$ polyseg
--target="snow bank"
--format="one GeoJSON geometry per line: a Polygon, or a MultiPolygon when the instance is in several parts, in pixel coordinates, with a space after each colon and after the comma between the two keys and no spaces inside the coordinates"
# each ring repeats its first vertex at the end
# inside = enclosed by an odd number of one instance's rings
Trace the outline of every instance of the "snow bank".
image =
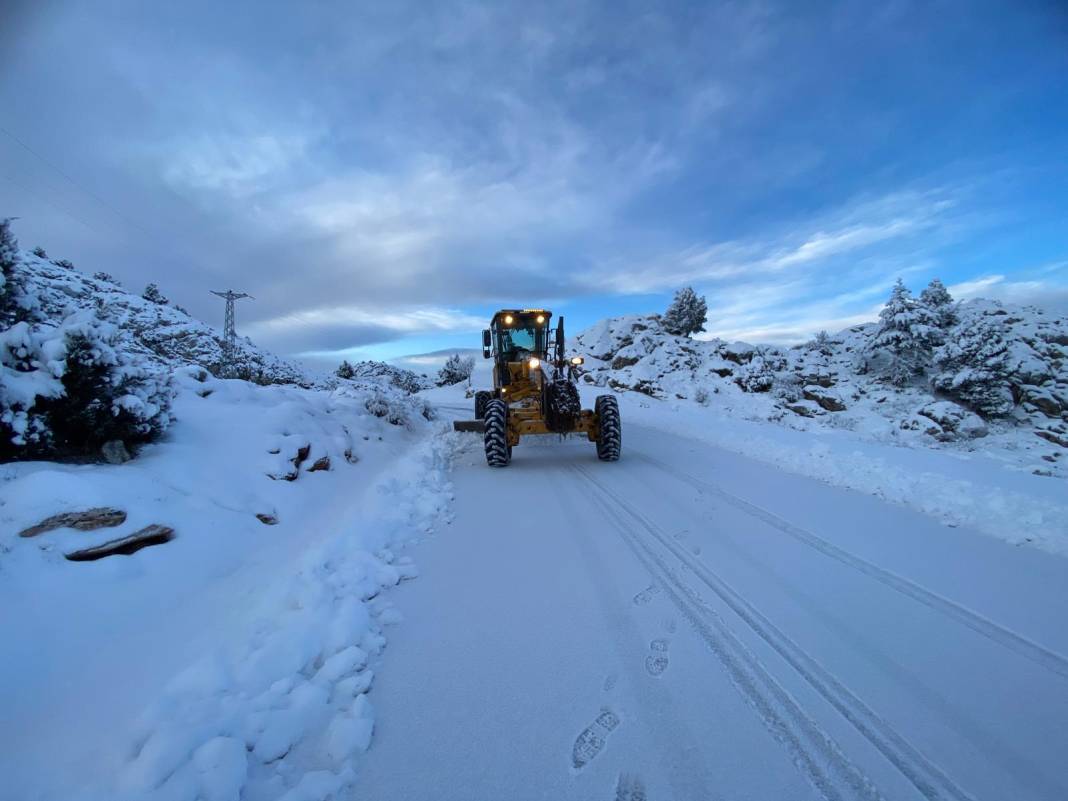
{"type": "Polygon", "coordinates": [[[446,518],[451,492],[447,471],[454,435],[435,422],[428,403],[385,384],[344,385],[331,392],[218,379],[193,366],[176,371],[175,421],[161,442],[147,446],[138,459],[119,466],[24,462],[0,466],[0,633],[6,649],[0,676],[5,714],[0,772],[12,797],[59,799],[323,799],[352,783],[355,757],[367,747],[374,730],[373,665],[385,642],[384,626],[400,619],[381,591],[417,574],[414,565],[395,551],[446,518]],[[133,554],[82,563],[66,561],[64,553],[118,537],[155,522],[175,529],[175,540],[133,554]],[[129,514],[121,526],[94,531],[55,530],[27,540],[16,533],[55,513],[114,506],[129,514]]]}
{"type": "Polygon", "coordinates": [[[640,424],[703,441],[774,465],[788,471],[866,493],[922,511],[950,525],[968,527],[1015,544],[1027,543],[1054,553],[1068,555],[1068,506],[1061,482],[1007,469],[1004,464],[980,452],[940,451],[906,448],[879,443],[849,431],[798,430],[757,419],[746,420],[692,404],[666,402],[628,394],[621,396],[625,432],[627,424],[640,424]]]}

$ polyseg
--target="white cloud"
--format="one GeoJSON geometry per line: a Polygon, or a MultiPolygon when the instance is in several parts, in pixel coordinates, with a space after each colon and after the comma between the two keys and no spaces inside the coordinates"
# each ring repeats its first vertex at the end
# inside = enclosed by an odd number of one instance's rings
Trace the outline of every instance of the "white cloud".
{"type": "Polygon", "coordinates": [[[918,234],[926,234],[928,246],[952,205],[942,190],[924,193],[902,192],[841,209],[822,222],[817,220],[796,230],[768,237],[692,245],[681,250],[649,257],[634,265],[614,263],[602,266],[583,278],[587,284],[610,287],[618,292],[636,294],[668,290],[682,285],[777,273],[807,267],[815,270],[846,254],[862,255],[876,245],[887,245],[883,252],[895,255],[908,248],[918,234]]]}
{"type": "Polygon", "coordinates": [[[453,309],[429,307],[383,309],[364,306],[337,306],[308,309],[249,324],[246,328],[250,335],[275,335],[305,329],[342,326],[386,329],[400,335],[421,332],[464,332],[482,330],[485,320],[453,309]]]}

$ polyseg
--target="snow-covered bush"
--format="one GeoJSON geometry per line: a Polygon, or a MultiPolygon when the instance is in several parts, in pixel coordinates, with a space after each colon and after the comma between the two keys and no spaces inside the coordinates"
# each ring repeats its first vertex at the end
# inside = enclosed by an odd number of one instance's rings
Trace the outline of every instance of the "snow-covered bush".
{"type": "Polygon", "coordinates": [[[439,372],[437,379],[437,386],[443,386],[454,385],[469,380],[474,368],[474,359],[470,357],[462,357],[458,354],[452,354],[447,360],[439,372]]]}
{"type": "Polygon", "coordinates": [[[734,381],[743,391],[756,393],[769,392],[774,385],[775,377],[771,364],[762,352],[754,353],[752,360],[738,368],[734,374],[734,381]]]}
{"type": "Polygon", "coordinates": [[[945,286],[938,278],[934,278],[925,289],[921,292],[919,301],[932,312],[937,327],[946,331],[956,324],[957,320],[956,304],[945,286]]]}
{"type": "Polygon", "coordinates": [[[351,379],[355,376],[353,365],[344,359],[335,372],[336,376],[343,379],[351,379]]]}
{"type": "Polygon", "coordinates": [[[44,248],[40,246],[37,246],[32,249],[31,253],[39,258],[43,259],[47,259],[47,254],[44,248]]]}
{"type": "Polygon", "coordinates": [[[408,394],[413,394],[429,388],[433,385],[427,377],[383,362],[371,361],[363,361],[352,365],[353,373],[352,380],[378,383],[379,379],[386,378],[389,383],[408,394]]]}
{"type": "Polygon", "coordinates": [[[934,351],[933,360],[936,371],[931,380],[932,387],[955,398],[985,417],[1006,415],[1014,406],[1009,380],[1010,354],[1002,326],[980,314],[968,318],[951,331],[946,343],[934,351]]]}
{"type": "Polygon", "coordinates": [[[905,386],[930,363],[932,347],[939,338],[938,327],[933,313],[923,304],[916,301],[899,278],[885,306],[880,312],[881,325],[869,344],[868,351],[878,372],[891,383],[898,386],[905,386]]]}
{"type": "Polygon", "coordinates": [[[0,334],[0,360],[4,374],[0,394],[0,459],[40,458],[75,459],[96,457],[104,443],[118,439],[129,445],[151,441],[160,435],[170,423],[171,386],[168,373],[153,367],[141,358],[116,348],[117,329],[82,311],[56,325],[21,322],[0,334]]]}
{"type": "Polygon", "coordinates": [[[698,386],[694,394],[694,400],[699,404],[703,406],[707,406],[710,399],[710,394],[707,388],[703,386],[698,386]]]}
{"type": "Polygon", "coordinates": [[[121,285],[119,281],[115,277],[108,273],[103,271],[98,271],[93,273],[93,278],[113,284],[117,286],[121,285]]]}
{"type": "Polygon", "coordinates": [[[679,336],[687,336],[705,330],[704,325],[707,318],[707,304],[705,298],[697,296],[692,288],[686,287],[676,292],[673,301],[661,319],[661,324],[666,332],[679,336]]]}
{"type": "Polygon", "coordinates": [[[149,283],[146,287],[142,295],[143,298],[148,301],[160,305],[167,305],[170,301],[162,294],[156,283],[149,283]]]}

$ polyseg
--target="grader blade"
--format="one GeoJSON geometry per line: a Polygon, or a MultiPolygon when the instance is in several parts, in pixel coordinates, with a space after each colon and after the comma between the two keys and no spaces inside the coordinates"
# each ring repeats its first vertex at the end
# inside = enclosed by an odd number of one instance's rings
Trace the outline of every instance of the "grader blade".
{"type": "Polygon", "coordinates": [[[460,421],[461,420],[453,421],[454,430],[458,432],[478,433],[480,434],[484,433],[485,429],[484,421],[480,420],[460,421]]]}

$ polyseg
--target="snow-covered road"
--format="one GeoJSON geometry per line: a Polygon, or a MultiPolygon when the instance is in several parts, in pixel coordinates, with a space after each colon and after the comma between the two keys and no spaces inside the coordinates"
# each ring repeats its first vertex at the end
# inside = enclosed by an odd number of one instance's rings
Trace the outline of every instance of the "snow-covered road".
{"type": "Polygon", "coordinates": [[[626,426],[624,460],[602,465],[588,442],[524,441],[507,470],[486,468],[477,436],[455,462],[455,522],[415,550],[422,577],[394,592],[406,621],[392,630],[372,699],[380,714],[372,747],[360,762],[355,797],[422,799],[874,799],[1060,799],[1068,797],[1063,755],[1068,751],[1068,561],[943,524],[912,510],[794,475],[704,444],[633,424],[626,426]]]}

